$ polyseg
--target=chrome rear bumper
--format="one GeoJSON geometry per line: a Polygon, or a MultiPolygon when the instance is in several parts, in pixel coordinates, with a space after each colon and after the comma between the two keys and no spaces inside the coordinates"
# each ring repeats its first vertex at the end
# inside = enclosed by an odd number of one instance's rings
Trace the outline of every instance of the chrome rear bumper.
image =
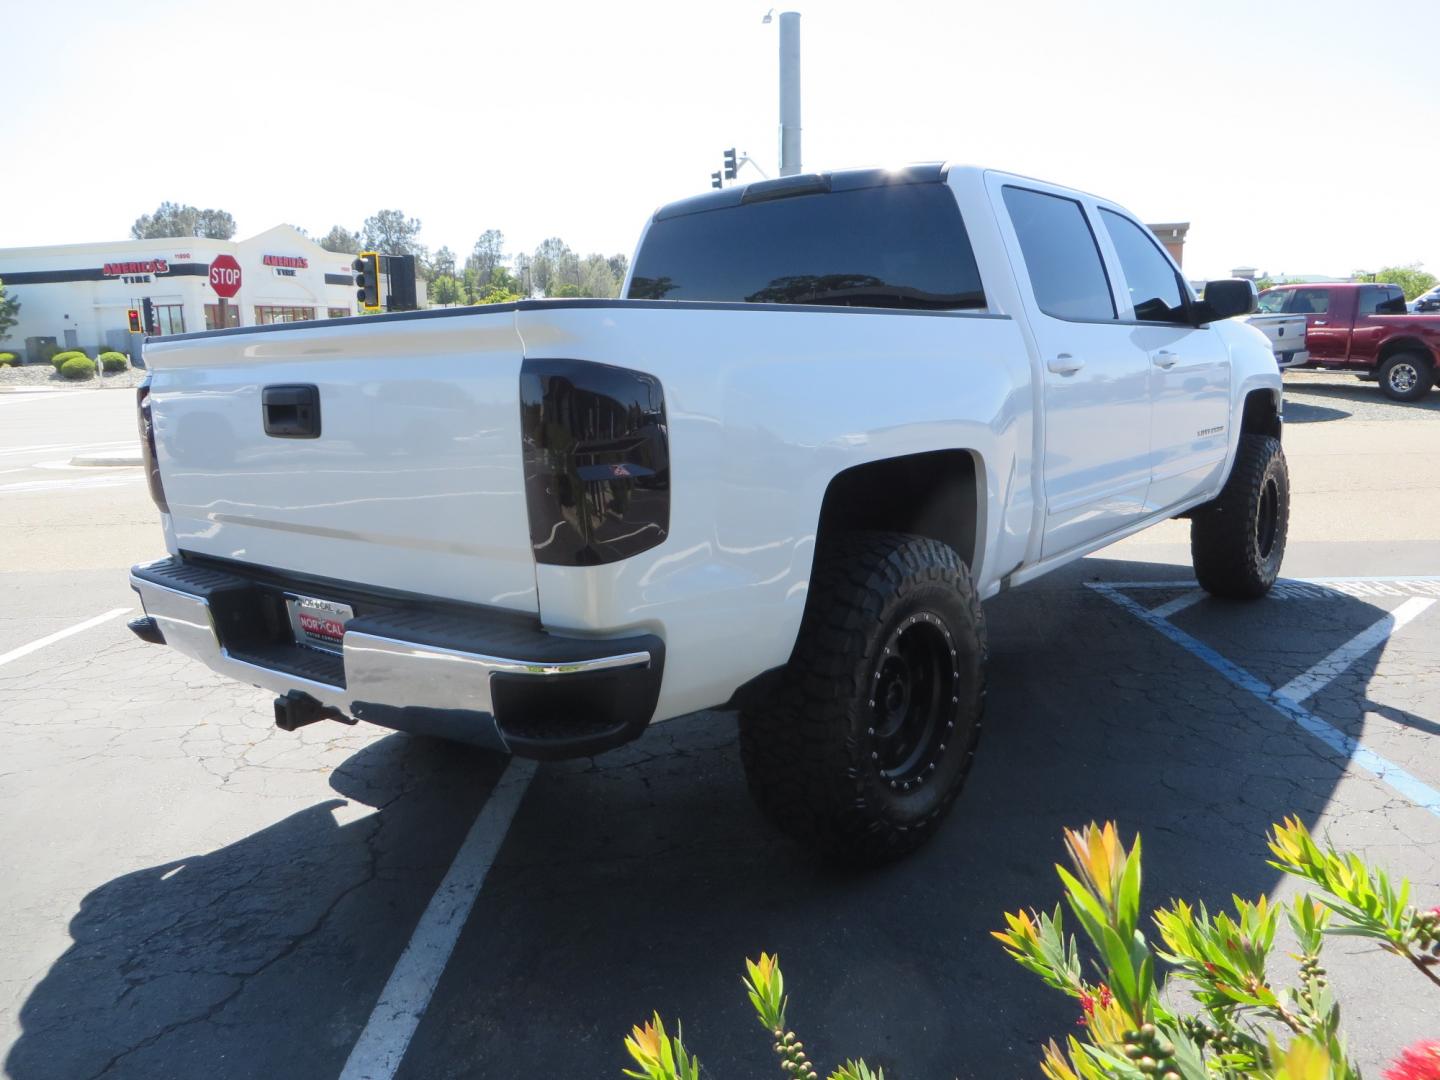
{"type": "Polygon", "coordinates": [[[438,735],[531,757],[570,757],[591,754],[637,737],[653,714],[663,662],[663,644],[653,635],[607,640],[557,637],[542,630],[536,621],[515,614],[436,601],[440,612],[419,598],[366,605],[362,588],[341,583],[289,582],[275,576],[249,577],[242,569],[172,558],[133,567],[129,582],[139,594],[150,625],[135,632],[152,641],[157,634],[164,643],[228,677],[287,695],[298,690],[325,707],[391,728],[438,735]],[[334,596],[357,600],[338,655],[295,643],[268,609],[289,594],[334,596]]]}

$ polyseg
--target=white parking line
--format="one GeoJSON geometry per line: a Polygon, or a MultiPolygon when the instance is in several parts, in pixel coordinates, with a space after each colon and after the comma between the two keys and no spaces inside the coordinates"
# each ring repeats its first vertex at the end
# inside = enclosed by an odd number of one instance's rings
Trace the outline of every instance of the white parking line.
{"type": "Polygon", "coordinates": [[[537,768],[533,761],[515,758],[509,762],[462,844],[445,877],[428,904],[386,984],[341,1073],[340,1080],[391,1080],[397,1071],[510,826],[522,798],[537,768]]]}
{"type": "MultiPolygon", "coordinates": [[[[1088,587],[1111,600],[1221,674],[1236,687],[1246,691],[1283,714],[1298,726],[1356,765],[1369,772],[1420,808],[1440,818],[1440,792],[1307,710],[1294,699],[1281,694],[1248,671],[1163,618],[1158,617],[1135,600],[1121,592],[1121,588],[1154,588],[1183,586],[1189,582],[1174,581],[1167,583],[1086,583],[1088,587]]],[[[1429,584],[1440,580],[1432,578],[1378,579],[1360,579],[1367,583],[1379,580],[1401,580],[1418,584],[1429,584]]],[[[1326,579],[1326,584],[1340,583],[1346,579],[1326,579]]]]}
{"type": "Polygon", "coordinates": [[[138,482],[144,479],[139,467],[121,466],[113,469],[121,475],[87,475],[73,478],[26,481],[0,485],[0,494],[26,494],[53,491],[114,487],[138,482]]]}
{"type": "Polygon", "coordinates": [[[1308,670],[1275,692],[1298,703],[1312,697],[1367,653],[1378,646],[1435,603],[1432,599],[1412,597],[1398,608],[1335,650],[1308,670]]]}
{"type": "Polygon", "coordinates": [[[1151,614],[1156,617],[1167,619],[1192,606],[1206,596],[1205,592],[1199,588],[1179,596],[1150,610],[1151,614]]]}
{"type": "Polygon", "coordinates": [[[0,655],[0,667],[38,650],[48,645],[101,624],[133,609],[126,607],[120,607],[72,626],[53,633],[0,655]]]}

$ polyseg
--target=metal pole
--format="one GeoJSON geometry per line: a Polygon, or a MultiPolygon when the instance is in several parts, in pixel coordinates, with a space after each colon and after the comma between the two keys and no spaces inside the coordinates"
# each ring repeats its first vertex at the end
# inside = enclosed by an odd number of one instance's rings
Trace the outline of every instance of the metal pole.
{"type": "Polygon", "coordinates": [[[800,16],[798,12],[788,11],[780,15],[779,48],[780,176],[797,175],[801,170],[801,84],[800,61],[800,16]]]}

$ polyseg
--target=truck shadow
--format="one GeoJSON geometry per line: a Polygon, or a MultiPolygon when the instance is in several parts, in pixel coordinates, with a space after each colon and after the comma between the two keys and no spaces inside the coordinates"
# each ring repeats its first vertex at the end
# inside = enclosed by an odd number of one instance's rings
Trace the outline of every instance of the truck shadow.
{"type": "Polygon", "coordinates": [[[1417,402],[1404,402],[1394,401],[1384,395],[1376,382],[1359,380],[1349,373],[1336,373],[1324,382],[1314,378],[1293,378],[1285,382],[1285,420],[1298,419],[1304,423],[1303,417],[1292,417],[1292,408],[1319,409],[1324,407],[1295,400],[1295,395],[1331,401],[1384,406],[1395,409],[1440,412],[1440,392],[1433,390],[1417,402]]]}
{"type": "MultiPolygon", "coordinates": [[[[1216,905],[1274,889],[1277,874],[1265,865],[1265,829],[1288,813],[1313,823],[1331,800],[1345,765],[1278,714],[1081,582],[1187,578],[1178,567],[1090,560],[987,605],[992,651],[988,726],[971,781],[938,839],[907,861],[862,875],[822,866],[760,822],[746,795],[731,715],[713,712],[656,727],[636,743],[596,759],[546,766],[537,775],[402,1066],[400,1077],[613,1076],[622,1066],[621,1036],[655,1009],[684,1020],[687,1038],[714,1077],[768,1075],[774,1062],[738,985],[742,959],[768,949],[784,959],[795,1025],[818,1062],[862,1054],[897,1078],[1035,1075],[1040,1043],[1074,1028],[1073,1007],[1006,959],[989,936],[1007,909],[1054,906],[1061,828],[1105,818],[1145,837],[1147,902],[1183,897],[1216,905]]],[[[73,941],[20,1008],[21,1035],[5,1062],[12,1078],[336,1076],[410,932],[504,763],[470,751],[397,735],[370,743],[332,776],[341,798],[317,804],[221,849],[123,876],[92,890],[69,926],[73,941]],[[376,809],[339,824],[345,798],[376,809]]],[[[1175,618],[1274,686],[1295,675],[1383,616],[1381,605],[1341,595],[1233,606],[1205,600],[1175,618]]],[[[1351,668],[1357,719],[1382,648],[1351,668]]],[[[1390,715],[1428,732],[1435,723],[1395,709],[1390,715]]],[[[1142,595],[1148,605],[1177,594],[1158,589],[1142,595]]]]}

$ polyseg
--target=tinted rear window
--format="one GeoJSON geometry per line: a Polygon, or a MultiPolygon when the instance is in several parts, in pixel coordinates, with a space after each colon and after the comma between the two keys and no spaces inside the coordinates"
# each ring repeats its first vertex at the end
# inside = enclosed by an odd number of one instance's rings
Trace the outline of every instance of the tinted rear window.
{"type": "Polygon", "coordinates": [[[652,222],[638,255],[628,297],[638,299],[838,305],[923,309],[984,309],[985,299],[968,236],[950,189],[943,184],[907,184],[789,197],[672,217],[652,222]]]}

